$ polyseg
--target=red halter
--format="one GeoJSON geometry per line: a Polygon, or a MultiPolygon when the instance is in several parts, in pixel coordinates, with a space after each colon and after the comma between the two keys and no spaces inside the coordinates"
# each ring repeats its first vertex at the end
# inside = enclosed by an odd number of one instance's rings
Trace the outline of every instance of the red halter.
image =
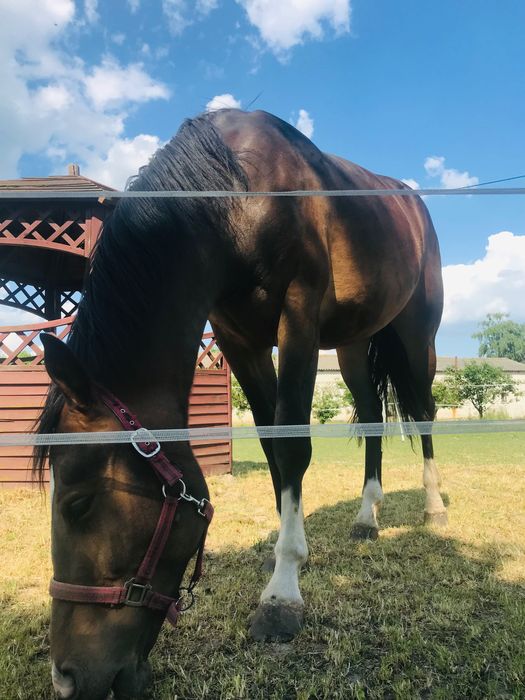
{"type": "Polygon", "coordinates": [[[190,607],[193,601],[193,589],[201,576],[205,540],[208,527],[213,515],[213,507],[207,498],[197,499],[187,493],[182,472],[169,461],[151,432],[142,426],[136,417],[115,397],[105,390],[100,390],[101,398],[104,403],[115,415],[125,430],[132,431],[131,441],[133,446],[149,463],[163,484],[162,489],[164,500],[155,531],[136,575],[121,586],[88,586],[59,582],[54,579],[51,580],[49,592],[52,597],[63,601],[119,606],[144,607],[163,612],[172,625],[176,624],[180,612],[190,607]],[[183,589],[191,596],[190,605],[183,606],[181,596],[174,598],[153,591],[150,582],[154,576],[159,561],[163,553],[172,525],[176,509],[181,499],[194,503],[198,513],[206,519],[207,525],[199,546],[194,570],[187,588],[183,589]],[[166,487],[170,487],[180,484],[180,493],[174,496],[166,493],[166,487]]]}

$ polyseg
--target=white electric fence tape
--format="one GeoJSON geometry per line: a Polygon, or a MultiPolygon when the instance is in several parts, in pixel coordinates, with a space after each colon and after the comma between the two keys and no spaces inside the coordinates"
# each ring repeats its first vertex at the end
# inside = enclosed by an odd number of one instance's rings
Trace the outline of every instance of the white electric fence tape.
{"type": "Polygon", "coordinates": [[[60,199],[122,199],[145,198],[155,199],[176,198],[231,198],[264,197],[345,197],[380,196],[401,196],[406,197],[417,196],[484,195],[525,195],[525,188],[500,187],[496,188],[481,187],[477,188],[425,188],[416,190],[410,189],[361,189],[339,190],[304,190],[282,191],[184,191],[180,190],[158,191],[140,191],[128,190],[124,191],[108,190],[75,191],[67,190],[0,190],[0,199],[27,199],[31,200],[60,199]]]}
{"type": "MultiPolygon", "coordinates": [[[[371,436],[398,436],[402,434],[407,436],[465,434],[504,432],[525,432],[525,420],[476,420],[425,422],[356,423],[336,424],[243,427],[211,427],[184,429],[168,429],[150,430],[151,434],[157,442],[204,441],[217,441],[237,439],[314,437],[323,438],[357,438],[371,436]]],[[[57,433],[46,434],[26,433],[0,434],[0,447],[9,446],[45,446],[62,445],[131,443],[134,433],[125,431],[113,432],[57,433]]]]}

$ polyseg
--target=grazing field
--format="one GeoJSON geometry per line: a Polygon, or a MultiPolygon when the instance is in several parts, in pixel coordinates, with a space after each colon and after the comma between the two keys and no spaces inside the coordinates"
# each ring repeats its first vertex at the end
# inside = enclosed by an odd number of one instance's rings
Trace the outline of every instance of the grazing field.
{"type": "MultiPolygon", "coordinates": [[[[304,499],[310,558],[301,578],[306,608],[304,631],[290,644],[257,644],[247,638],[247,621],[268,576],[260,567],[275,541],[277,525],[270,482],[259,446],[253,441],[236,442],[234,475],[209,480],[216,514],[210,533],[205,576],[199,586],[198,605],[184,616],[176,632],[166,626],[152,656],[156,682],[151,697],[160,700],[204,698],[223,700],[383,698],[525,698],[525,434],[501,434],[473,436],[444,436],[434,440],[451,524],[442,531],[422,526],[423,500],[420,451],[395,438],[385,444],[384,485],[386,496],[381,515],[382,534],[377,542],[354,543],[347,534],[358,508],[363,472],[363,449],[345,440],[315,440],[313,463],[305,478],[304,499]]],[[[47,647],[49,556],[49,506],[38,493],[0,491],[0,699],[44,700],[51,697],[47,647]]]]}

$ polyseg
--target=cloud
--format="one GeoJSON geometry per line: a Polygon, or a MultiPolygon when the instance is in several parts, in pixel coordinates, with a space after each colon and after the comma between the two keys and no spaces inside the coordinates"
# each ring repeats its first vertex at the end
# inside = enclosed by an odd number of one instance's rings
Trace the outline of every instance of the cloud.
{"type": "MultiPolygon", "coordinates": [[[[18,164],[23,154],[42,154],[50,159],[50,167],[62,172],[65,162],[73,159],[83,163],[106,157],[113,144],[123,137],[126,119],[133,105],[154,99],[167,99],[167,87],[148,75],[141,64],[121,65],[108,57],[99,65],[88,65],[72,53],[61,49],[68,32],[75,27],[75,3],[71,0],[39,0],[39,12],[34,13],[34,0],[17,0],[17,3],[4,3],[2,7],[3,38],[0,44],[0,141],[0,177],[15,177],[18,173],[18,164]]],[[[96,4],[92,2],[90,11],[96,11],[96,4]]]]}
{"type": "Polygon", "coordinates": [[[513,319],[525,320],[525,235],[516,235],[508,231],[503,231],[489,236],[485,256],[469,264],[448,265],[443,268],[443,275],[445,294],[445,303],[443,323],[465,322],[481,319],[488,313],[502,312],[510,314],[513,319]]]}
{"type": "Polygon", "coordinates": [[[339,35],[349,32],[351,11],[350,6],[350,0],[236,0],[245,9],[250,23],[257,28],[263,41],[278,56],[284,59],[291,48],[302,43],[307,39],[319,40],[324,38],[327,27],[339,35]]]}
{"type": "Polygon", "coordinates": [[[314,121],[306,110],[300,108],[298,118],[295,124],[295,127],[308,138],[311,139],[313,135],[314,131],[314,121]]]}
{"type": "Polygon", "coordinates": [[[103,184],[119,189],[123,189],[129,177],[136,174],[141,166],[146,165],[152,156],[162,144],[157,136],[142,134],[130,139],[119,139],[114,142],[105,156],[95,155],[87,164],[82,174],[103,184]]]}
{"type": "Polygon", "coordinates": [[[420,185],[415,179],[409,178],[404,179],[400,180],[409,187],[415,190],[420,189],[420,185]]]}
{"type": "MultiPolygon", "coordinates": [[[[41,317],[19,309],[12,308],[5,306],[0,306],[0,326],[5,327],[34,324],[43,321],[41,317]]],[[[12,346],[16,348],[16,344],[12,346]]]]}
{"type": "Polygon", "coordinates": [[[86,19],[89,24],[93,24],[97,22],[99,18],[98,9],[98,0],[84,0],[84,11],[86,19]]]}
{"type": "Polygon", "coordinates": [[[187,4],[186,0],[162,0],[162,10],[168,21],[168,26],[170,33],[174,36],[178,36],[182,34],[185,28],[192,24],[192,20],[189,19],[186,14],[187,10],[187,4]]]}
{"type": "Polygon", "coordinates": [[[127,0],[128,5],[132,14],[134,14],[138,11],[140,4],[140,0],[127,0]]]}
{"type": "Polygon", "coordinates": [[[229,93],[225,93],[214,97],[207,103],[206,108],[207,112],[214,111],[225,108],[241,109],[241,102],[235,99],[233,95],[229,93]]]}
{"type": "Polygon", "coordinates": [[[113,58],[105,58],[101,65],[94,68],[89,76],[84,79],[86,94],[97,110],[118,107],[127,102],[144,102],[154,99],[167,99],[170,93],[166,86],[150,77],[144,70],[141,63],[133,64],[122,68],[113,58]]]}
{"type": "Polygon", "coordinates": [[[121,32],[117,32],[111,36],[111,40],[116,44],[120,46],[123,45],[124,42],[126,38],[125,34],[121,32]]]}
{"type": "Polygon", "coordinates": [[[466,171],[462,172],[453,168],[445,168],[445,158],[442,156],[430,156],[425,159],[424,166],[425,170],[430,177],[439,177],[442,187],[447,188],[458,188],[470,186],[478,184],[479,180],[476,176],[472,176],[466,171]]]}
{"type": "Polygon", "coordinates": [[[218,0],[197,0],[196,5],[196,11],[200,14],[204,16],[208,14],[213,10],[217,8],[218,4],[218,0]]]}

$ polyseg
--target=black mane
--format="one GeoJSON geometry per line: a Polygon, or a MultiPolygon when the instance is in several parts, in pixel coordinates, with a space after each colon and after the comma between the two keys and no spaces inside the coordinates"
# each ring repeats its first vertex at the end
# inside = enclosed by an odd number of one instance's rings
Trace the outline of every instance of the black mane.
{"type": "MultiPolygon", "coordinates": [[[[196,199],[186,198],[155,199],[151,198],[121,199],[105,223],[92,257],[83,295],[68,343],[93,380],[105,386],[116,373],[126,372],[126,362],[135,360],[132,350],[143,331],[145,322],[150,323],[157,312],[158,300],[162,298],[168,275],[166,262],[173,258],[179,245],[203,231],[211,231],[227,240],[236,238],[231,216],[237,200],[225,198],[196,199]]],[[[174,138],[154,155],[149,164],[143,167],[127,188],[134,191],[199,190],[203,191],[248,189],[246,177],[235,155],[224,142],[212,122],[212,117],[207,114],[185,121],[174,138]]],[[[53,432],[63,405],[63,397],[52,386],[36,428],[39,433],[53,432]]],[[[48,447],[35,448],[34,469],[42,479],[48,447]]]]}

